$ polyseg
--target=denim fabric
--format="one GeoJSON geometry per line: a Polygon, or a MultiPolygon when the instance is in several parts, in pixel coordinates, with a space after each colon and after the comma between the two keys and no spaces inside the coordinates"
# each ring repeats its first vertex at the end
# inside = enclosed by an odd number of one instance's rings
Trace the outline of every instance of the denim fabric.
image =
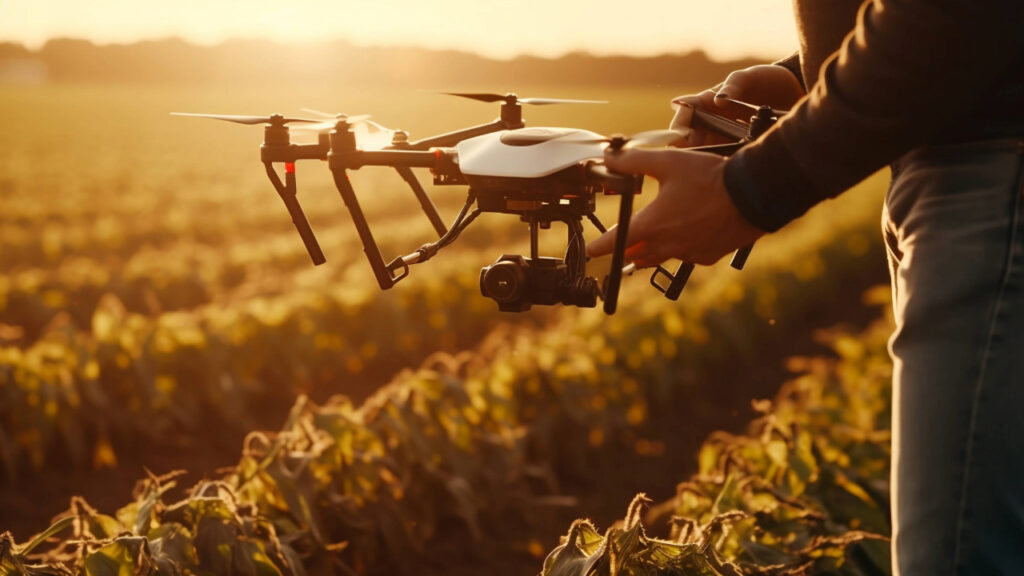
{"type": "Polygon", "coordinates": [[[892,279],[896,330],[890,341],[894,375],[892,492],[894,573],[899,576],[1024,576],[1024,188],[1022,184],[1024,140],[1016,139],[934,147],[913,151],[893,165],[893,180],[886,200],[883,223],[892,279]]]}

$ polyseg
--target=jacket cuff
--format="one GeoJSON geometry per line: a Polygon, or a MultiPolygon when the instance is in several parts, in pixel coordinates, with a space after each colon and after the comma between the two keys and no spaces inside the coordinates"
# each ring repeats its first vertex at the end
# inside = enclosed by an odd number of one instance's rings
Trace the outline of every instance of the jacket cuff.
{"type": "Polygon", "coordinates": [[[774,62],[771,64],[783,67],[791,72],[799,82],[805,93],[807,92],[807,86],[803,76],[799,52],[797,52],[783,59],[774,62]]]}
{"type": "Polygon", "coordinates": [[[768,232],[774,232],[806,212],[822,199],[814,195],[813,188],[781,142],[776,140],[767,145],[762,141],[743,148],[728,159],[724,168],[724,183],[731,198],[741,215],[752,224],[768,232]]]}

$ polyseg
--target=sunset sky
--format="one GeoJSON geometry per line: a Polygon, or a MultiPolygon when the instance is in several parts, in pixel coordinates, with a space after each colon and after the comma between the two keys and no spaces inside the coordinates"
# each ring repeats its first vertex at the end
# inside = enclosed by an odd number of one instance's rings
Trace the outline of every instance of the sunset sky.
{"type": "Polygon", "coordinates": [[[178,36],[199,43],[214,43],[233,37],[264,38],[288,42],[346,38],[358,44],[417,45],[436,48],[458,48],[500,58],[526,54],[553,56],[573,50],[644,55],[704,48],[714,57],[727,58],[749,55],[775,57],[794,51],[796,44],[789,0],[634,0],[615,2],[604,0],[379,0],[375,1],[283,0],[0,0],[0,41],[17,41],[36,48],[51,37],[80,37],[103,43],[178,36]]]}

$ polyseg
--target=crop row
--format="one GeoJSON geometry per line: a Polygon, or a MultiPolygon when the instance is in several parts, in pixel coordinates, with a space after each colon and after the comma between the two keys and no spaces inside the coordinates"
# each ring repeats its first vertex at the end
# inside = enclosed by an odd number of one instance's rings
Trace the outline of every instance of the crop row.
{"type": "MultiPolygon", "coordinates": [[[[71,323],[55,323],[41,340],[26,348],[0,348],[0,431],[0,462],[10,476],[17,469],[40,469],[56,455],[78,465],[110,463],[109,453],[139,437],[157,439],[169,434],[189,440],[204,422],[220,422],[229,429],[249,430],[261,422],[256,416],[290,403],[297,392],[324,398],[327,390],[360,396],[402,367],[416,365],[432,352],[473,346],[506,316],[496,313],[494,304],[480,297],[476,275],[456,261],[439,258],[433,269],[414,269],[418,277],[384,295],[366,283],[364,267],[353,267],[333,285],[300,286],[276,297],[243,299],[150,317],[128,311],[116,298],[105,298],[89,317],[88,331],[80,331],[71,323]]],[[[780,331],[791,331],[833,306],[834,295],[865,286],[877,266],[865,252],[879,244],[861,228],[874,226],[871,217],[864,223],[810,230],[759,249],[756,262],[741,278],[727,268],[704,280],[704,288],[691,287],[682,303],[668,302],[632,278],[623,295],[623,312],[609,318],[597,311],[568,314],[547,330],[553,340],[584,334],[597,356],[627,365],[637,379],[665,389],[699,386],[711,366],[729,365],[738,357],[754,354],[759,342],[777,338],[780,331]]],[[[695,414],[716,400],[707,395],[693,405],[695,414]]],[[[545,318],[539,309],[523,319],[545,318]]],[[[539,356],[552,354],[538,347],[539,356]]]]}
{"type": "Polygon", "coordinates": [[[545,559],[543,575],[673,574],[695,576],[830,574],[849,576],[889,573],[889,483],[891,395],[891,364],[885,349],[892,322],[880,320],[861,334],[832,333],[827,336],[838,358],[796,358],[790,368],[804,374],[784,386],[773,402],[761,401],[758,407],[763,414],[744,434],[713,433],[698,453],[698,473],[678,485],[676,497],[647,511],[646,524],[668,533],[666,538],[651,537],[644,528],[644,508],[648,501],[639,494],[622,521],[602,535],[586,520],[576,520],[561,544],[545,559]]]}
{"type": "MultiPolygon", "coordinates": [[[[438,558],[437,541],[457,535],[469,547],[500,554],[537,554],[532,534],[560,501],[551,492],[563,452],[543,449],[555,446],[614,459],[618,447],[585,441],[595,428],[622,439],[638,426],[652,399],[642,381],[636,391],[621,387],[632,376],[615,362],[601,368],[586,357],[518,350],[535,361],[513,373],[506,358],[487,367],[453,359],[399,379],[359,408],[339,397],[319,407],[300,399],[279,434],[252,433],[239,465],[224,478],[197,484],[183,501],[166,501],[174,478],[151,476],[140,483],[135,502],[108,516],[77,500],[46,536],[61,535],[59,539],[40,538],[20,548],[6,535],[0,545],[0,561],[11,574],[63,574],[81,571],[90,576],[118,573],[176,575],[185,573],[275,575],[399,573],[421,572],[425,562],[464,561],[466,556],[438,558]],[[509,533],[519,521],[534,528],[509,533]]],[[[743,435],[714,434],[699,452],[699,473],[680,485],[678,496],[648,513],[648,523],[672,523],[670,537],[649,537],[641,523],[643,498],[635,500],[623,523],[601,536],[588,521],[576,521],[565,540],[543,563],[543,574],[650,573],[707,576],[886,573],[888,368],[884,345],[889,323],[880,322],[862,335],[834,335],[832,345],[839,357],[797,360],[792,367],[806,373],[783,388],[774,403],[761,402],[762,417],[743,435]]]]}
{"type": "Polygon", "coordinates": [[[661,439],[637,438],[637,429],[655,413],[687,407],[695,412],[732,409],[714,405],[712,391],[701,387],[715,368],[743,361],[776,335],[775,325],[789,325],[865,275],[865,258],[851,258],[846,243],[820,249],[806,246],[790,256],[821,261],[818,273],[810,275],[775,269],[750,272],[743,289],[715,301],[705,296],[710,282],[682,305],[652,300],[610,320],[597,313],[574,316],[552,330],[495,336],[494,353],[446,360],[440,357],[418,373],[405,373],[359,408],[339,397],[320,407],[300,401],[280,434],[251,434],[238,467],[220,481],[200,484],[181,502],[165,502],[169,481],[152,478],[144,483],[137,501],[110,517],[77,502],[72,510],[74,535],[44,557],[47,562],[96,574],[128,564],[162,574],[190,572],[263,574],[375,573],[389,569],[413,570],[424,556],[440,561],[434,542],[455,533],[486,549],[490,534],[503,534],[499,547],[511,547],[525,554],[542,552],[528,536],[532,529],[505,537],[506,525],[534,526],[549,518],[561,473],[586,474],[594,460],[615,459],[622,450],[637,451],[661,439]],[[798,296],[778,292],[795,285],[804,288],[798,296]]]}
{"type": "Polygon", "coordinates": [[[382,294],[360,281],[340,281],[332,288],[296,291],[275,297],[240,300],[227,307],[207,306],[188,312],[168,312],[151,318],[127,311],[115,297],[102,296],[84,333],[70,322],[54,322],[42,338],[27,348],[0,347],[0,468],[12,476],[21,468],[40,470],[57,455],[79,466],[110,464],[112,449],[135,444],[138,436],[159,443],[161,438],[191,438],[214,421],[220,429],[246,431],[281,415],[280,406],[290,404],[299,392],[325,397],[326,390],[345,391],[360,397],[404,366],[416,365],[433,352],[471,347],[500,320],[494,303],[480,297],[476,275],[459,271],[422,281],[413,289],[382,294]]]}
{"type": "MultiPolygon", "coordinates": [[[[215,194],[211,197],[184,198],[169,191],[155,192],[157,199],[126,209],[115,200],[94,194],[84,195],[67,194],[56,204],[45,194],[33,203],[35,209],[31,210],[9,206],[0,217],[0,271],[7,272],[37,268],[46,270],[59,269],[64,260],[89,259],[99,263],[130,262],[141,250],[158,255],[181,251],[222,249],[225,256],[240,257],[236,252],[247,252],[248,259],[263,257],[309,262],[283,205],[268,185],[263,189],[246,191],[244,195],[258,195],[257,201],[234,203],[215,194]],[[72,211],[69,206],[82,205],[81,211],[72,211]]],[[[380,238],[403,240],[411,236],[429,239],[431,228],[412,195],[398,188],[404,184],[370,177],[359,192],[362,204],[380,238]]],[[[325,248],[338,244],[343,248],[357,239],[347,214],[336,192],[320,188],[312,198],[303,197],[303,206],[325,248]]],[[[434,195],[442,214],[453,217],[464,200],[464,190],[448,189],[434,195]]],[[[23,202],[29,192],[18,189],[11,189],[12,203],[23,202]]]]}
{"type": "MultiPolygon", "coordinates": [[[[112,255],[63,259],[57,266],[21,269],[0,276],[0,324],[8,326],[8,334],[0,336],[0,340],[22,346],[31,345],[57,315],[66,314],[79,329],[87,330],[98,303],[104,296],[113,295],[131,312],[153,317],[167,311],[184,311],[215,303],[223,306],[239,299],[276,296],[302,287],[303,283],[324,287],[343,282],[355,282],[371,290],[372,274],[353,230],[328,231],[319,236],[330,261],[326,266],[313,268],[294,229],[285,233],[265,235],[239,242],[224,240],[220,246],[192,243],[183,238],[164,250],[146,246],[137,248],[128,260],[120,262],[112,255]]],[[[390,257],[402,250],[410,252],[428,238],[426,219],[408,217],[378,223],[377,232],[387,240],[386,248],[390,257]]],[[[493,259],[506,247],[496,245],[510,240],[513,221],[490,223],[486,234],[471,229],[465,236],[477,251],[494,245],[492,253],[480,254],[480,266],[493,259]]],[[[432,263],[431,270],[422,267],[414,271],[417,275],[438,273],[432,263]]],[[[455,248],[464,257],[477,255],[471,251],[455,248]]]]}

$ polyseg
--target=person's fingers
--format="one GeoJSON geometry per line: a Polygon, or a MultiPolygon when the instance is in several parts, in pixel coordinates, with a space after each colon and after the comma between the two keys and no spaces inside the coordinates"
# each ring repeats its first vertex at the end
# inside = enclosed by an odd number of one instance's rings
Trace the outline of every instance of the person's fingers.
{"type": "MultiPolygon", "coordinates": [[[[594,258],[603,256],[612,253],[618,233],[618,225],[612,227],[599,237],[588,244],[586,250],[588,257],[594,258]]],[[[627,238],[627,243],[626,254],[629,254],[631,250],[644,250],[643,245],[647,244],[644,238],[647,234],[644,228],[643,218],[640,219],[639,226],[637,221],[639,213],[632,216],[627,238]]]]}
{"type": "Polygon", "coordinates": [[[688,104],[697,108],[711,108],[715,105],[714,100],[716,90],[708,89],[696,94],[684,95],[677,97],[672,100],[672,107],[676,108],[684,104],[688,104]]]}
{"type": "MultiPolygon", "coordinates": [[[[644,246],[652,245],[649,241],[655,229],[654,222],[658,215],[656,211],[649,210],[649,206],[638,211],[631,216],[626,245],[626,254],[630,254],[630,251],[644,250],[644,246]]],[[[618,226],[614,225],[605,233],[587,245],[587,255],[592,258],[609,254],[613,251],[618,231],[618,226]]]]}
{"type": "Polygon", "coordinates": [[[632,263],[641,268],[648,267],[658,264],[666,259],[662,256],[661,243],[655,239],[643,240],[630,245],[625,249],[625,261],[632,263]]]}
{"type": "Polygon", "coordinates": [[[642,258],[649,255],[651,251],[651,244],[646,241],[641,241],[626,247],[625,254],[624,253],[626,259],[631,261],[637,258],[642,258]]]}
{"type": "Polygon", "coordinates": [[[716,93],[715,104],[719,107],[728,107],[733,104],[724,98],[728,97],[742,99],[751,90],[756,79],[752,73],[747,70],[739,70],[731,72],[716,93]]]}
{"type": "Polygon", "coordinates": [[[659,180],[663,179],[671,168],[671,159],[668,150],[646,149],[634,149],[616,150],[606,149],[604,160],[607,167],[614,171],[625,174],[644,174],[649,175],[659,180]]]}
{"type": "Polygon", "coordinates": [[[616,239],[618,231],[618,226],[614,225],[599,237],[588,244],[586,248],[587,256],[593,258],[600,257],[611,253],[614,249],[616,239]]]}
{"type": "MultiPolygon", "coordinates": [[[[684,148],[731,142],[732,140],[708,129],[705,124],[695,121],[695,108],[718,115],[722,114],[719,105],[715,98],[717,89],[721,89],[724,84],[721,84],[695,95],[684,95],[673,99],[672,106],[677,111],[669,127],[675,130],[685,126],[692,129],[687,139],[687,146],[679,146],[684,148]]],[[[733,117],[736,109],[728,109],[726,116],[733,117]]],[[[738,108],[741,113],[738,117],[742,116],[743,108],[738,108]]]]}
{"type": "Polygon", "coordinates": [[[627,249],[625,255],[625,260],[636,265],[639,268],[646,268],[655,266],[666,260],[653,242],[641,242],[627,249]]]}
{"type": "Polygon", "coordinates": [[[628,259],[628,261],[635,265],[637,269],[651,268],[656,267],[668,258],[650,257],[640,257],[633,259],[628,259]]]}
{"type": "Polygon", "coordinates": [[[693,105],[686,101],[674,101],[675,114],[670,124],[669,129],[678,131],[685,130],[691,130],[691,127],[694,113],[694,109],[693,105]]]}

